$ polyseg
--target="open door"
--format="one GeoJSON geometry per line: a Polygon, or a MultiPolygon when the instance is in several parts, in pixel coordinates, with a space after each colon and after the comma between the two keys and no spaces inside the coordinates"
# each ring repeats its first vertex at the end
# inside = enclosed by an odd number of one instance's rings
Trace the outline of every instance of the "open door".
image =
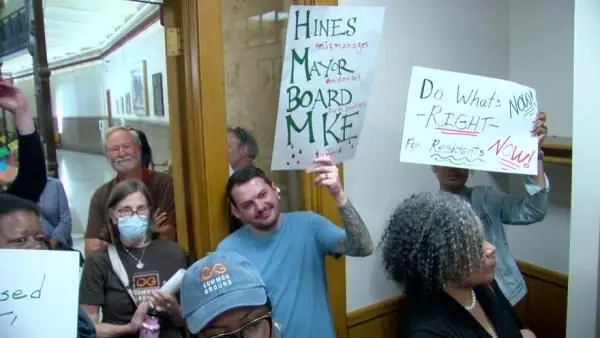
{"type": "MultiPolygon", "coordinates": [[[[200,257],[212,250],[229,232],[228,212],[224,189],[228,176],[227,151],[227,126],[243,127],[256,137],[259,148],[259,155],[255,162],[282,188],[284,210],[312,210],[331,219],[335,224],[341,224],[337,207],[325,189],[316,189],[312,184],[313,178],[300,171],[288,171],[270,172],[270,166],[275,126],[288,11],[291,4],[322,5],[336,5],[336,1],[248,0],[242,2],[235,0],[165,0],[161,16],[165,28],[167,52],[167,69],[173,173],[177,211],[178,241],[200,257]]],[[[345,263],[343,259],[327,261],[327,272],[330,301],[338,337],[346,338],[346,308],[345,263]]]]}

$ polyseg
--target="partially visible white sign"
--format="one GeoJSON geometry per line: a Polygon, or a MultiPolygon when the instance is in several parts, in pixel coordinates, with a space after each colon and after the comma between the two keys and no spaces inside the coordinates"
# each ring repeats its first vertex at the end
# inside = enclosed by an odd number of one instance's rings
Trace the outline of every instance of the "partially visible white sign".
{"type": "Polygon", "coordinates": [[[0,338],[14,338],[35,337],[56,338],[77,337],[79,269],[79,253],[72,251],[27,250],[18,250],[0,249],[0,338]]]}
{"type": "Polygon", "coordinates": [[[409,88],[400,158],[400,162],[405,162],[489,171],[504,172],[533,175],[537,173],[538,139],[532,132],[538,108],[535,90],[519,84],[504,80],[440,70],[418,67],[413,67],[409,88]]]}

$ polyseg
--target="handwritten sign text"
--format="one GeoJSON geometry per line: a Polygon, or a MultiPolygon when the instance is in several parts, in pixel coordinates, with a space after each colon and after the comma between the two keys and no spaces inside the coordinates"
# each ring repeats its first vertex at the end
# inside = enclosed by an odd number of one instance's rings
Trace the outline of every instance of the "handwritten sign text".
{"type": "Polygon", "coordinates": [[[77,337],[77,332],[79,266],[79,256],[76,252],[68,251],[26,250],[16,250],[0,249],[0,277],[0,333],[0,337],[6,338],[29,337],[47,337],[52,338],[77,337]]]}
{"type": "Polygon", "coordinates": [[[292,6],[290,11],[280,93],[271,170],[291,170],[312,167],[314,158],[325,154],[333,156],[336,162],[348,159],[354,155],[362,127],[378,44],[381,34],[384,11],[383,7],[370,7],[292,6]]]}
{"type": "Polygon", "coordinates": [[[446,71],[419,67],[413,67],[410,82],[400,160],[405,162],[524,174],[535,174],[537,170],[538,142],[536,137],[532,135],[534,119],[538,111],[536,94],[533,89],[508,81],[446,71]]]}

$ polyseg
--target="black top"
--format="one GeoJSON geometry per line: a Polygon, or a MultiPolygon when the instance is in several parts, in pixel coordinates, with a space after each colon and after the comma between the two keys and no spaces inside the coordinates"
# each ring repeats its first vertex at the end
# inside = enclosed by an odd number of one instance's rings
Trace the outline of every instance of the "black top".
{"type": "Polygon", "coordinates": [[[39,202],[39,198],[45,187],[47,179],[47,175],[45,162],[45,158],[40,139],[39,134],[35,132],[28,135],[18,135],[18,153],[19,169],[16,177],[12,183],[5,192],[21,198],[27,199],[35,203],[39,202]]]}
{"type": "MultiPolygon", "coordinates": [[[[398,338],[424,338],[431,337],[466,338],[487,338],[491,337],[470,313],[450,296],[443,291],[426,298],[412,299],[409,305],[406,319],[398,332],[398,338]]],[[[479,303],[495,330],[499,338],[522,338],[520,330],[524,328],[515,311],[494,282],[492,286],[481,286],[474,288],[479,303]]]]}

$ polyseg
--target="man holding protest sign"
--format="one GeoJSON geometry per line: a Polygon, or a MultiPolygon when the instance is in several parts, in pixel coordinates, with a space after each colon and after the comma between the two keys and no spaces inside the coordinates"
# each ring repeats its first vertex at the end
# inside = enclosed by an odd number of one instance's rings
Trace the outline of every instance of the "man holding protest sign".
{"type": "MultiPolygon", "coordinates": [[[[497,265],[496,270],[496,279],[501,290],[512,305],[516,304],[527,294],[527,287],[514,258],[510,253],[503,224],[516,225],[528,225],[542,221],[546,215],[550,185],[543,168],[543,152],[538,150],[537,174],[533,176],[528,176],[524,182],[528,195],[524,197],[512,195],[506,195],[488,186],[481,186],[467,187],[466,184],[469,173],[467,169],[441,166],[433,166],[433,170],[438,180],[441,190],[461,195],[467,199],[479,217],[484,227],[486,237],[496,248],[497,265]]],[[[538,137],[538,148],[542,144],[547,134],[547,118],[545,113],[541,113],[535,118],[533,132],[538,137]]]]}
{"type": "Polygon", "coordinates": [[[327,188],[339,207],[344,229],[340,228],[321,216],[311,212],[281,213],[277,186],[259,168],[248,166],[237,171],[230,177],[227,186],[227,193],[234,215],[243,222],[244,226],[226,238],[219,244],[218,249],[236,252],[246,257],[259,269],[267,287],[269,298],[273,303],[274,319],[283,324],[286,334],[291,337],[316,338],[330,338],[335,337],[328,300],[324,261],[326,255],[337,257],[343,255],[363,257],[370,255],[373,250],[373,243],[368,230],[362,219],[345,194],[340,182],[338,169],[330,156],[315,158],[315,166],[306,172],[316,174],[315,185],[327,188]]]}

